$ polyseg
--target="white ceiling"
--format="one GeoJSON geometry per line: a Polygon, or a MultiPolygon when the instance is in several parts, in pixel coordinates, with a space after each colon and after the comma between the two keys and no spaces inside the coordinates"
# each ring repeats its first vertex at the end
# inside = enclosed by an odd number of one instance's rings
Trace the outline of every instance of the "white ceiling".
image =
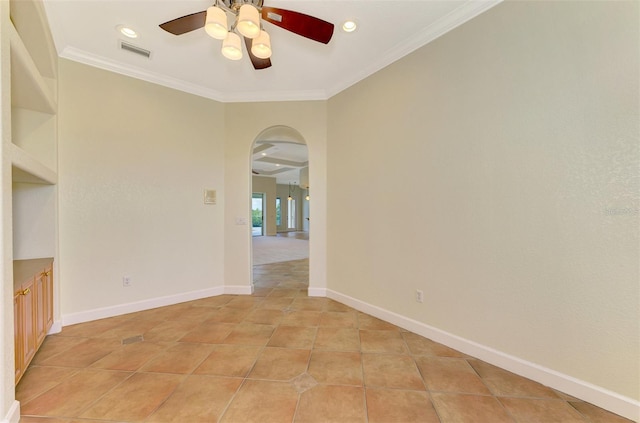
{"type": "Polygon", "coordinates": [[[388,0],[384,1],[298,0],[265,0],[265,5],[304,13],[334,23],[335,29],[332,40],[326,45],[312,41],[265,22],[263,27],[271,36],[272,49],[271,68],[255,71],[246,55],[241,61],[229,61],[220,54],[221,41],[210,38],[202,28],[177,37],[166,32],[157,25],[184,15],[205,10],[214,0],[43,0],[58,53],[61,57],[120,73],[223,102],[250,101],[325,100],[496,4],[501,0],[388,0]],[[120,49],[120,40],[151,51],[149,59],[120,49]],[[124,24],[136,30],[140,36],[132,40],[121,35],[115,28],[124,24]],[[355,19],[359,27],[354,33],[345,33],[339,28],[346,19],[355,19]]]}
{"type": "Polygon", "coordinates": [[[260,176],[264,176],[276,178],[276,184],[287,184],[298,185],[300,182],[300,170],[308,165],[308,151],[306,145],[293,142],[273,141],[262,141],[258,140],[255,145],[252,158],[252,170],[260,176]]]}

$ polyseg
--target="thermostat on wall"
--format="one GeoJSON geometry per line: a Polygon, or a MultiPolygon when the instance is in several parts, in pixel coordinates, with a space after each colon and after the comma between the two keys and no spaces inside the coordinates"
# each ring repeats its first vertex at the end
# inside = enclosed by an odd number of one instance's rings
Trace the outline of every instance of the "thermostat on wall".
{"type": "Polygon", "coordinates": [[[213,205],[217,204],[216,203],[216,190],[211,190],[205,189],[204,192],[204,204],[213,205]]]}

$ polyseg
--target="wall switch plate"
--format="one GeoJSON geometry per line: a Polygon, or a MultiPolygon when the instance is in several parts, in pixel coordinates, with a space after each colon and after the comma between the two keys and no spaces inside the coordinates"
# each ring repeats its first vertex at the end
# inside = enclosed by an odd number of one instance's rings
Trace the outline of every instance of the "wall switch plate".
{"type": "Polygon", "coordinates": [[[129,276],[125,276],[122,278],[123,286],[124,287],[130,287],[132,283],[131,277],[129,276]]]}
{"type": "Polygon", "coordinates": [[[247,218],[241,217],[236,217],[235,222],[236,225],[247,225],[247,218]]]}
{"type": "Polygon", "coordinates": [[[217,200],[216,199],[216,190],[209,189],[205,189],[204,192],[204,204],[211,205],[215,205],[217,200]]]}
{"type": "Polygon", "coordinates": [[[421,290],[416,290],[415,294],[415,298],[416,302],[421,303],[425,302],[424,301],[424,292],[421,290]]]}

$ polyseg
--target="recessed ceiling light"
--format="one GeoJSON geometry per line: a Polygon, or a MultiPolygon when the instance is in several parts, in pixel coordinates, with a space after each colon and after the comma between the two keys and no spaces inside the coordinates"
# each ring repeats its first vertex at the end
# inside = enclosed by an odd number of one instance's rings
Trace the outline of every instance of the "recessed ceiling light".
{"type": "Polygon", "coordinates": [[[122,25],[118,25],[116,28],[121,34],[127,37],[132,38],[137,38],[138,36],[137,32],[133,29],[129,27],[122,25]]]}
{"type": "Polygon", "coordinates": [[[264,152],[260,154],[263,156],[266,156],[268,154],[264,152]]]}
{"type": "Polygon", "coordinates": [[[356,22],[353,20],[348,20],[344,22],[342,26],[343,31],[348,33],[352,32],[356,30],[357,26],[356,22]]]}
{"type": "Polygon", "coordinates": [[[275,164],[276,167],[279,167],[281,165],[279,164],[275,164]]]}

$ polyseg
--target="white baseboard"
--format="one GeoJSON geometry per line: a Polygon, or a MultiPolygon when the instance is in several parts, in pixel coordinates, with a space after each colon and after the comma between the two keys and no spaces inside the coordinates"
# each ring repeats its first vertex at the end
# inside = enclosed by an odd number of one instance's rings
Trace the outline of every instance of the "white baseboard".
{"type": "Polygon", "coordinates": [[[311,297],[326,297],[327,295],[327,289],[325,288],[315,288],[309,287],[308,290],[308,296],[311,297]]]}
{"type": "Polygon", "coordinates": [[[322,296],[320,291],[325,291],[327,297],[383,320],[467,354],[572,396],[640,423],[640,402],[595,385],[527,361],[441,330],[423,323],[367,303],[332,290],[315,289],[309,288],[309,296],[322,296]]]}
{"type": "Polygon", "coordinates": [[[48,335],[53,334],[60,333],[62,329],[62,323],[59,321],[54,321],[52,325],[47,334],[48,335]]]}
{"type": "Polygon", "coordinates": [[[61,326],[65,326],[80,323],[136,312],[150,309],[208,297],[221,295],[226,292],[226,287],[220,286],[217,287],[160,297],[129,303],[63,315],[61,326]]]}
{"type": "Polygon", "coordinates": [[[20,404],[18,401],[14,400],[11,405],[5,417],[0,422],[1,423],[18,423],[20,419],[20,404]]]}
{"type": "Polygon", "coordinates": [[[235,295],[250,295],[252,294],[254,289],[253,285],[248,286],[244,285],[225,285],[223,290],[224,294],[235,295]]]}

